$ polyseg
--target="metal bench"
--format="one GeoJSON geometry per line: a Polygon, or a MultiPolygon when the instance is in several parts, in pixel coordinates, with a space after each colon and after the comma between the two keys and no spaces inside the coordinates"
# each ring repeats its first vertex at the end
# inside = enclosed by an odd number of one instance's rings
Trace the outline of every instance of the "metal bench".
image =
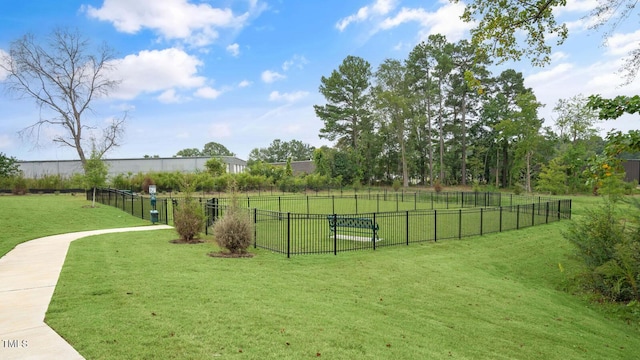
{"type": "Polygon", "coordinates": [[[327,218],[332,237],[336,237],[341,239],[359,241],[380,241],[378,235],[379,225],[370,218],[365,218],[345,216],[328,215],[327,218]],[[338,235],[338,228],[344,228],[346,234],[338,235]]]}

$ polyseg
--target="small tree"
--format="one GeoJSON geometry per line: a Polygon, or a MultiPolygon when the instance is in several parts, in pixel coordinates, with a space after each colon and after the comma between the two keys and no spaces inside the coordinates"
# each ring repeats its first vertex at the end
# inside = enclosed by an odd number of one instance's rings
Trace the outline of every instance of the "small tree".
{"type": "Polygon", "coordinates": [[[222,218],[215,223],[214,228],[214,235],[216,243],[221,247],[226,249],[232,254],[242,254],[247,252],[247,249],[251,244],[253,237],[253,225],[249,215],[240,208],[237,194],[235,190],[235,184],[232,183],[230,191],[232,194],[231,202],[222,218]]]}
{"type": "Polygon", "coordinates": [[[211,175],[211,176],[216,177],[222,175],[226,173],[226,167],[225,163],[220,160],[220,159],[216,157],[211,157],[205,164],[205,166],[207,170],[211,175]]]}
{"type": "Polygon", "coordinates": [[[536,188],[538,191],[549,192],[553,195],[566,194],[567,190],[566,181],[567,183],[566,166],[562,164],[562,158],[555,158],[550,161],[548,166],[542,164],[542,169],[539,175],[538,184],[536,188]]]}
{"type": "Polygon", "coordinates": [[[95,207],[95,202],[96,188],[106,185],[106,180],[108,173],[108,169],[107,164],[102,161],[98,152],[94,150],[91,154],[90,158],[86,160],[84,168],[85,172],[84,180],[87,187],[92,188],[93,192],[92,201],[92,207],[95,207]]]}
{"type": "Polygon", "coordinates": [[[55,130],[54,142],[75,149],[83,165],[86,163],[85,149],[89,139],[93,140],[94,151],[98,151],[100,156],[119,144],[123,134],[126,114],[119,118],[114,118],[102,130],[102,136],[93,130],[98,128],[98,122],[91,122],[86,115],[93,113],[92,103],[98,98],[107,95],[118,86],[119,82],[111,77],[114,67],[114,53],[106,44],[93,51],[90,45],[90,39],[77,30],[72,30],[61,28],[51,32],[47,39],[41,41],[32,34],[28,34],[14,41],[10,44],[8,53],[0,54],[0,69],[7,73],[7,77],[3,84],[8,91],[20,98],[31,98],[40,109],[41,117],[19,133],[24,136],[32,136],[38,141],[40,132],[49,129],[55,130]]]}
{"type": "Polygon", "coordinates": [[[0,177],[6,177],[6,178],[15,176],[19,174],[20,170],[17,163],[18,162],[16,158],[6,156],[4,153],[0,152],[0,177]]]}
{"type": "Polygon", "coordinates": [[[202,208],[193,196],[195,189],[195,177],[192,173],[185,176],[181,185],[181,190],[185,196],[179,203],[176,209],[174,209],[174,226],[182,242],[191,243],[197,242],[199,235],[203,230],[205,225],[205,216],[202,208]]]}

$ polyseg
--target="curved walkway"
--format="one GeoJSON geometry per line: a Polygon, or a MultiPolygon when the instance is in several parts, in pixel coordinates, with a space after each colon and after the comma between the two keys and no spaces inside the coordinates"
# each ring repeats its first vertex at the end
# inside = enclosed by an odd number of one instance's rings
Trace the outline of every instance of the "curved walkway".
{"type": "Polygon", "coordinates": [[[88,236],[121,232],[171,229],[171,226],[161,225],[87,231],[56,235],[33,240],[20,244],[0,259],[0,359],[84,359],[78,352],[44,322],[45,314],[52,297],[57,282],[71,241],[88,236]]]}

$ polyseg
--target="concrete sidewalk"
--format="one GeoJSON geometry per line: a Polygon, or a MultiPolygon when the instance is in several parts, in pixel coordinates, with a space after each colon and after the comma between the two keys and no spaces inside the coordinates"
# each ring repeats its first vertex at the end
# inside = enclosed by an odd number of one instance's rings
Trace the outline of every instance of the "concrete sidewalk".
{"type": "Polygon", "coordinates": [[[81,355],[61,337],[44,323],[44,317],[56,285],[71,241],[88,236],[121,232],[156,230],[172,228],[164,225],[98,230],[56,235],[33,240],[20,244],[0,259],[0,359],[84,359],[81,355]]]}

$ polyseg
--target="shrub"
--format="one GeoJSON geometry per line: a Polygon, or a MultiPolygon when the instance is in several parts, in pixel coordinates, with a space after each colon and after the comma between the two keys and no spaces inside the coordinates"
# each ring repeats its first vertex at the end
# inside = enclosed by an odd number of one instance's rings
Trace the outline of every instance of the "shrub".
{"type": "Polygon", "coordinates": [[[474,180],[472,184],[472,188],[473,192],[480,192],[482,189],[480,185],[480,184],[479,180],[474,180]]]}
{"type": "Polygon", "coordinates": [[[438,193],[440,193],[443,189],[442,185],[439,179],[436,179],[434,185],[434,190],[438,193]]]}
{"type": "Polygon", "coordinates": [[[613,202],[609,201],[601,208],[589,211],[583,220],[572,223],[568,232],[564,235],[576,248],[576,253],[583,261],[587,269],[581,280],[583,286],[612,300],[619,301],[640,300],[638,285],[640,278],[640,230],[628,230],[622,219],[617,215],[613,202]]]}
{"type": "Polygon", "coordinates": [[[130,188],[130,184],[129,180],[124,174],[120,173],[115,176],[111,179],[111,186],[117,189],[128,189],[130,188]]]}
{"type": "Polygon", "coordinates": [[[393,190],[397,192],[401,187],[402,186],[401,182],[397,179],[395,181],[394,179],[392,186],[393,190]]]}
{"type": "Polygon", "coordinates": [[[251,244],[253,237],[253,226],[249,214],[239,207],[237,195],[233,195],[231,199],[231,203],[223,217],[216,222],[213,229],[215,241],[221,247],[227,249],[230,253],[235,254],[245,253],[247,249],[251,244]]]}
{"type": "Polygon", "coordinates": [[[521,184],[517,183],[516,183],[513,188],[513,191],[515,195],[521,195],[523,191],[523,186],[521,184]]]}
{"type": "Polygon", "coordinates": [[[187,242],[193,242],[198,239],[200,233],[203,231],[205,222],[205,216],[199,203],[192,198],[186,198],[179,202],[174,214],[174,226],[182,241],[187,242]]]}
{"type": "Polygon", "coordinates": [[[24,177],[20,176],[16,176],[13,181],[12,188],[12,194],[17,195],[24,195],[28,192],[27,181],[24,177]]]}
{"type": "Polygon", "coordinates": [[[200,233],[204,230],[205,220],[205,216],[202,208],[198,202],[193,198],[192,194],[195,186],[191,180],[192,176],[186,177],[183,183],[182,190],[185,194],[185,198],[178,202],[177,209],[174,209],[174,226],[182,241],[187,242],[195,242],[198,238],[200,233]]]}

